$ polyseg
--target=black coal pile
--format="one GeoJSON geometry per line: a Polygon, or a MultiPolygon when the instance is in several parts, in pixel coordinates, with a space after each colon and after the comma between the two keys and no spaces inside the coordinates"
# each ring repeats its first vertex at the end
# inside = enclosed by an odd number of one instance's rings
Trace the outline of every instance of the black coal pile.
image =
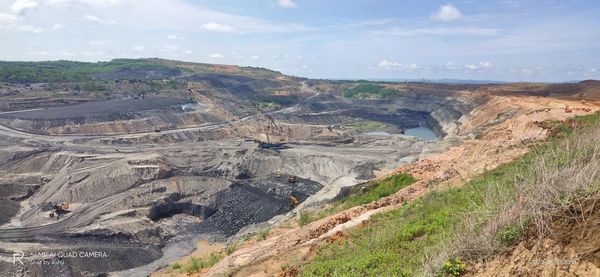
{"type": "Polygon", "coordinates": [[[277,215],[283,214],[291,210],[297,205],[322,188],[322,184],[306,179],[271,176],[271,177],[241,180],[232,184],[230,189],[218,193],[215,206],[216,212],[201,223],[196,231],[204,233],[210,233],[227,237],[235,234],[242,228],[249,225],[263,222],[268,220],[277,215]]]}

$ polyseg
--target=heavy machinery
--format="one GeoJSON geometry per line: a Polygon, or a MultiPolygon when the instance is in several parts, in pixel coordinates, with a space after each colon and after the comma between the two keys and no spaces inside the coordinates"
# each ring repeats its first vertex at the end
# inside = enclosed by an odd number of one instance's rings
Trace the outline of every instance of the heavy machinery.
{"type": "Polygon", "coordinates": [[[55,217],[53,216],[58,215],[70,212],[68,209],[69,209],[69,204],[67,203],[60,203],[54,205],[52,210],[49,215],[51,217],[55,217]]]}
{"type": "Polygon", "coordinates": [[[300,203],[300,201],[295,197],[290,195],[288,199],[289,204],[294,207],[298,206],[300,203]]]}
{"type": "Polygon", "coordinates": [[[565,110],[564,108],[565,113],[572,113],[572,109],[568,106],[570,105],[565,105],[565,110]]]}
{"type": "Polygon", "coordinates": [[[257,115],[256,114],[257,126],[257,134],[253,136],[254,140],[258,143],[261,148],[272,149],[276,149],[281,148],[288,143],[289,139],[289,129],[285,130],[282,126],[277,126],[274,119],[269,115],[264,115],[261,109],[258,104],[255,104],[257,115]],[[263,121],[265,122],[263,125],[263,121]]]}

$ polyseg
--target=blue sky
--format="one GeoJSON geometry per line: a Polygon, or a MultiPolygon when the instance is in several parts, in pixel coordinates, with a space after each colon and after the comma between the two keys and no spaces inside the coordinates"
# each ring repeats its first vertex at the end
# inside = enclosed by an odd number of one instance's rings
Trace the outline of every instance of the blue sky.
{"type": "Polygon", "coordinates": [[[197,0],[1,0],[0,5],[0,60],[58,60],[106,61],[115,58],[157,57],[198,62],[259,66],[281,71],[287,74],[317,78],[441,79],[446,78],[521,81],[554,81],[600,79],[600,2],[580,0],[511,0],[489,1],[462,0],[448,1],[398,0],[223,0],[215,1],[197,0]]]}

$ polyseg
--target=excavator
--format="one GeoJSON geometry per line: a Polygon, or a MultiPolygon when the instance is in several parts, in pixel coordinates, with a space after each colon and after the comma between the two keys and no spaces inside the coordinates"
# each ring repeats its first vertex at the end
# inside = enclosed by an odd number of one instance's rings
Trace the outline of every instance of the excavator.
{"type": "Polygon", "coordinates": [[[69,204],[67,203],[60,203],[54,205],[52,210],[49,215],[51,217],[55,217],[53,216],[63,214],[69,212],[69,204]]]}
{"type": "Polygon", "coordinates": [[[294,207],[298,206],[300,203],[300,201],[295,197],[291,195],[290,195],[288,199],[289,204],[294,207]]]}
{"type": "Polygon", "coordinates": [[[283,127],[278,126],[272,116],[268,115],[264,115],[261,109],[258,104],[255,104],[257,115],[256,114],[257,124],[257,133],[259,133],[254,136],[254,140],[258,143],[261,148],[270,149],[276,149],[283,148],[284,145],[288,143],[289,139],[289,128],[286,132],[283,127]],[[262,122],[264,116],[266,122],[263,127],[262,122]]]}

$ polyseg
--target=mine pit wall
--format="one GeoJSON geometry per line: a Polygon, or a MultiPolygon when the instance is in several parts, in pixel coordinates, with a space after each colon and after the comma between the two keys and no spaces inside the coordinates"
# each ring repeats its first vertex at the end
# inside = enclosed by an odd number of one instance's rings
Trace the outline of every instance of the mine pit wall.
{"type": "Polygon", "coordinates": [[[163,110],[159,111],[149,111],[132,114],[114,115],[110,118],[55,119],[51,120],[40,119],[0,118],[0,124],[19,130],[40,134],[82,134],[86,135],[105,134],[122,134],[154,131],[157,127],[163,130],[173,129],[177,127],[194,126],[215,122],[220,122],[224,120],[222,117],[210,113],[198,112],[184,112],[177,110],[163,110]]]}
{"type": "Polygon", "coordinates": [[[466,93],[457,92],[449,93],[418,92],[413,94],[405,94],[396,99],[376,100],[355,99],[347,100],[353,107],[377,107],[391,113],[396,113],[403,110],[407,111],[424,112],[428,114],[427,118],[424,120],[423,124],[437,133],[441,137],[447,136],[451,137],[456,135],[458,130],[457,122],[460,117],[472,111],[472,110],[488,101],[489,97],[479,96],[470,96],[466,93]]]}

